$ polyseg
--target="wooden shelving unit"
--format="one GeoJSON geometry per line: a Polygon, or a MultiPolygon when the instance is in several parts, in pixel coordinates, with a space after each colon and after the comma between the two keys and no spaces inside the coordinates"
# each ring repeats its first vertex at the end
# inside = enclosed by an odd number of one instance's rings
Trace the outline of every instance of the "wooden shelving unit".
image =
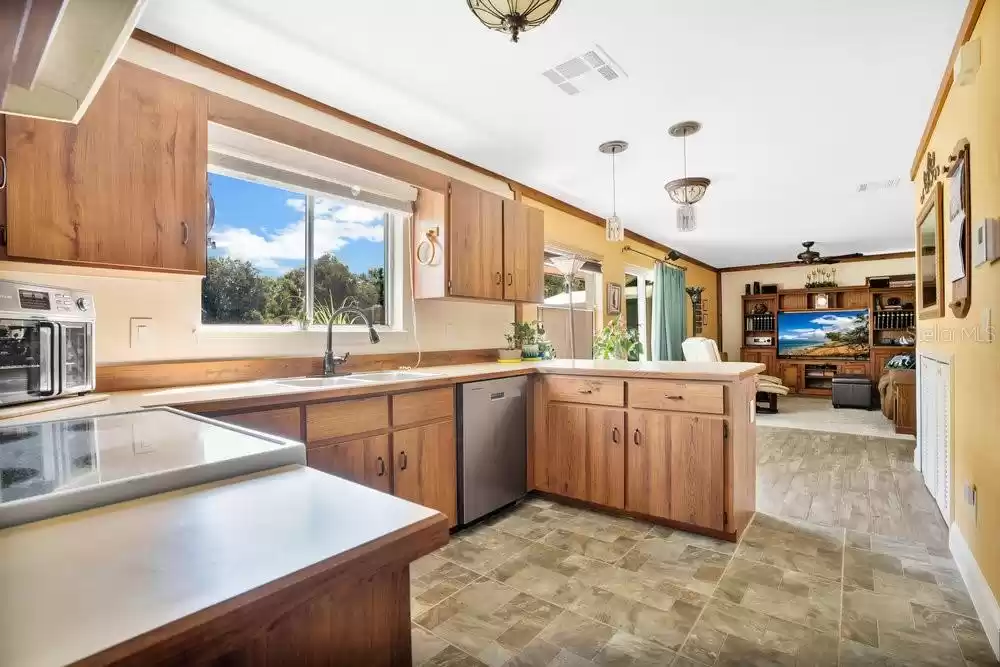
{"type": "Polygon", "coordinates": [[[883,373],[886,362],[897,354],[913,351],[914,346],[898,344],[900,337],[908,335],[915,322],[915,288],[873,288],[863,285],[859,286],[779,290],[777,294],[743,295],[744,339],[740,360],[765,364],[767,374],[777,376],[793,392],[807,395],[828,396],[832,393],[832,377],[837,374],[861,374],[871,377],[874,384],[883,373]],[[777,358],[777,317],[779,312],[804,312],[866,308],[869,312],[869,358],[848,359],[796,358],[777,358]],[[817,295],[825,295],[828,300],[827,308],[816,308],[817,295]],[[753,344],[756,337],[770,337],[770,344],[753,344]]]}

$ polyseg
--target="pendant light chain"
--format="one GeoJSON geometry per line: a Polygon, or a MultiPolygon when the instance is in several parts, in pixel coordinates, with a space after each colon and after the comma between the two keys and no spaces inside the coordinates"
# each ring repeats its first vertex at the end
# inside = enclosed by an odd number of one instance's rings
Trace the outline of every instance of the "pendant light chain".
{"type": "MultiPolygon", "coordinates": [[[[682,138],[683,154],[683,164],[684,178],[687,179],[686,156],[686,145],[687,133],[686,131],[682,138]]],[[[687,205],[688,202],[687,189],[685,186],[684,191],[684,200],[687,205]]]]}
{"type": "Polygon", "coordinates": [[[612,153],[612,165],[613,187],[613,216],[617,216],[616,205],[616,153],[612,153]]]}

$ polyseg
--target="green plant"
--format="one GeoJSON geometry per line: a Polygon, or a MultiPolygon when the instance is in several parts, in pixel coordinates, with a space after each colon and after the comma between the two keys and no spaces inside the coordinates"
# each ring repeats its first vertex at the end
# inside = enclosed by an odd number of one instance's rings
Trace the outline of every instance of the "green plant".
{"type": "Polygon", "coordinates": [[[595,358],[604,359],[636,360],[643,354],[643,346],[639,339],[638,330],[627,328],[623,315],[619,315],[602,329],[595,340],[594,351],[595,358]]]}
{"type": "Polygon", "coordinates": [[[507,348],[506,349],[510,350],[514,350],[518,349],[514,334],[512,333],[505,333],[504,336],[506,340],[507,344],[507,348]]]}
{"type": "Polygon", "coordinates": [[[515,347],[510,349],[521,348],[526,345],[533,345],[538,344],[540,336],[544,336],[544,329],[541,323],[537,320],[532,322],[512,322],[511,325],[513,330],[511,334],[506,334],[509,345],[512,339],[515,347]]]}

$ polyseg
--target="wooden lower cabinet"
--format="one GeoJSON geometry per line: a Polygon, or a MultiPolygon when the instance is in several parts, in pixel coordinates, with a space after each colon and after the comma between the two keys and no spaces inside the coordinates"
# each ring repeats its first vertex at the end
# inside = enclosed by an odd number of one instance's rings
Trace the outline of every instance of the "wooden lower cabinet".
{"type": "Polygon", "coordinates": [[[391,455],[388,435],[378,435],[329,445],[311,448],[307,452],[307,461],[309,466],[327,473],[339,476],[387,493],[392,492],[391,463],[391,455]]]}
{"type": "Polygon", "coordinates": [[[393,491],[397,496],[439,511],[448,517],[450,526],[457,526],[457,459],[454,420],[447,420],[428,425],[395,431],[392,435],[393,471],[393,491]]]}
{"type": "Polygon", "coordinates": [[[725,421],[709,417],[686,417],[672,416],[670,422],[669,437],[670,460],[669,509],[668,519],[706,527],[721,531],[725,528],[724,502],[725,448],[725,421]]]}
{"type": "Polygon", "coordinates": [[[586,408],[586,461],[587,479],[585,499],[598,504],[623,510],[625,506],[625,433],[626,425],[625,412],[619,409],[595,408],[586,408]]]}
{"type": "Polygon", "coordinates": [[[631,511],[722,531],[725,526],[724,501],[725,449],[725,423],[723,419],[704,416],[692,416],[636,410],[628,410],[629,437],[627,448],[628,471],[625,508],[631,511]]]}
{"type": "Polygon", "coordinates": [[[578,499],[586,499],[587,477],[586,463],[588,411],[588,407],[583,405],[561,404],[550,404],[547,409],[546,422],[547,434],[544,461],[545,470],[540,476],[543,490],[578,499]]]}
{"type": "Polygon", "coordinates": [[[787,363],[779,363],[779,376],[782,381],[782,384],[788,388],[790,392],[794,393],[800,391],[802,387],[802,366],[797,364],[787,363]]]}
{"type": "Polygon", "coordinates": [[[567,497],[621,509],[625,507],[625,411],[620,409],[556,403],[548,405],[546,449],[543,459],[544,471],[539,471],[537,487],[567,497]]]}
{"type": "Polygon", "coordinates": [[[627,482],[625,504],[627,510],[653,516],[668,517],[670,508],[670,434],[671,420],[677,418],[667,413],[633,410],[628,410],[627,465],[627,482]]]}

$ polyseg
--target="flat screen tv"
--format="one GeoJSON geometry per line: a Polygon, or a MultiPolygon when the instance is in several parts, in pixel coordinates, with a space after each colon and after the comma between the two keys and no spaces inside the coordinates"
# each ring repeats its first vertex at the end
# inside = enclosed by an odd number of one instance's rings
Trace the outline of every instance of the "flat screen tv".
{"type": "Polygon", "coordinates": [[[778,357],[783,358],[850,359],[867,359],[870,353],[869,336],[869,313],[867,309],[849,310],[823,310],[778,312],[778,357]]]}

